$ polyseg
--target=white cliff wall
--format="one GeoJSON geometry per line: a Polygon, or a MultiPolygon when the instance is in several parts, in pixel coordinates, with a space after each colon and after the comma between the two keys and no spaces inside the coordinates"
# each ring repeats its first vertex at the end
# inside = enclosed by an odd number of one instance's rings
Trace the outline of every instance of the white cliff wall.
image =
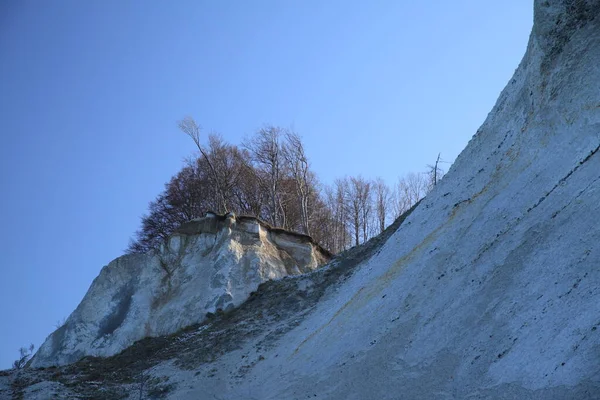
{"type": "Polygon", "coordinates": [[[600,0],[535,1],[535,24],[525,56],[489,116],[440,184],[428,195],[375,256],[364,262],[358,271],[331,294],[303,321],[279,340],[277,346],[257,354],[253,343],[209,366],[221,372],[216,378],[200,373],[203,378],[180,385],[173,398],[268,399],[299,398],[366,399],[599,399],[600,391],[600,0]],[[259,359],[242,380],[233,373],[245,367],[239,353],[259,359]]]}
{"type": "Polygon", "coordinates": [[[78,307],[69,317],[65,325],[50,335],[34,357],[32,367],[72,363],[85,355],[104,356],[115,354],[143,337],[168,334],[203,320],[208,312],[226,310],[240,304],[265,280],[276,279],[313,270],[328,259],[328,255],[307,238],[279,231],[275,232],[253,218],[243,218],[211,216],[184,225],[178,234],[172,235],[167,246],[155,254],[129,255],[118,258],[102,269],[78,307]]]}
{"type": "MultiPolygon", "coordinates": [[[[488,399],[587,400],[600,398],[600,122],[600,0],[540,0],[535,2],[535,24],[525,56],[485,122],[440,184],[429,194],[374,256],[361,262],[352,275],[330,287],[314,306],[285,320],[264,320],[266,332],[242,341],[229,352],[185,368],[170,359],[152,367],[153,376],[167,379],[172,388],[168,396],[175,399],[293,399],[304,398],[351,399],[488,399]]],[[[309,274],[296,281],[298,298],[311,296],[317,274],[309,274]]],[[[65,341],[74,350],[78,336],[85,337],[87,324],[72,325],[65,341]]],[[[104,297],[113,302],[114,291],[104,297]]]]}

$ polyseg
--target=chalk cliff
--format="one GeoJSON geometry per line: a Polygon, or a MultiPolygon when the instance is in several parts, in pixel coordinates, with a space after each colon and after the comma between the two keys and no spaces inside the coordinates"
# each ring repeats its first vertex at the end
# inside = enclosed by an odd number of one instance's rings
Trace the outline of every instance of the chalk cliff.
{"type": "Polygon", "coordinates": [[[329,259],[329,254],[306,236],[272,228],[256,219],[248,217],[220,216],[210,213],[206,217],[184,224],[157,253],[121,256],[103,268],[78,307],[69,317],[63,326],[50,335],[34,357],[32,366],[36,367],[71,363],[87,355],[107,356],[117,353],[141,338],[172,333],[184,327],[204,320],[207,314],[228,310],[240,304],[264,281],[312,271],[329,259]]]}
{"type": "MultiPolygon", "coordinates": [[[[16,373],[0,379],[0,393],[12,383],[26,398],[35,399],[38,393],[53,393],[67,399],[83,395],[113,398],[120,394],[131,399],[148,394],[177,399],[489,399],[588,400],[600,398],[600,65],[600,0],[536,0],[534,25],[525,56],[480,129],[436,188],[411,213],[401,217],[384,236],[334,259],[327,266],[302,276],[262,283],[256,293],[233,310],[173,335],[139,342],[110,358],[85,360],[54,371],[31,369],[16,379],[16,373]],[[151,377],[151,384],[139,386],[140,371],[151,377]],[[94,382],[96,375],[104,378],[101,387],[94,382]]],[[[110,340],[116,334],[129,340],[147,334],[161,334],[163,321],[172,330],[219,306],[240,304],[242,288],[231,282],[242,282],[228,266],[223,279],[207,273],[205,290],[192,289],[190,267],[207,258],[217,265],[220,259],[243,260],[235,250],[244,240],[225,239],[232,249],[215,256],[190,253],[189,249],[204,249],[224,239],[218,234],[174,239],[162,255],[177,260],[180,254],[185,262],[168,261],[172,276],[162,271],[160,256],[120,259],[104,270],[62,333],[55,333],[36,357],[35,366],[50,361],[68,362],[79,349],[112,353],[126,345],[110,340]],[[133,296],[127,296],[127,282],[134,282],[133,296]],[[87,307],[88,296],[99,298],[87,307]]],[[[280,261],[280,269],[268,267],[262,275],[280,276],[289,269],[280,261]]]]}

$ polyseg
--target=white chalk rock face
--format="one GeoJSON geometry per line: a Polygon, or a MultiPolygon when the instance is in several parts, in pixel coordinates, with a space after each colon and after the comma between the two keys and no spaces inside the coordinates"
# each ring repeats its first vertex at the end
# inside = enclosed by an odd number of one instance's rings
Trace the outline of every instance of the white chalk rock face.
{"type": "MultiPolygon", "coordinates": [[[[219,381],[206,373],[204,379],[183,381],[173,398],[268,399],[320,398],[345,399],[600,399],[600,0],[540,0],[535,2],[534,28],[524,58],[486,120],[440,184],[427,196],[373,258],[366,260],[352,276],[321,302],[305,320],[279,340],[277,345],[261,352],[253,369],[237,381],[234,372],[246,363],[235,352],[208,366],[220,372],[219,381]]],[[[255,354],[250,344],[239,352],[255,354]]]]}
{"type": "Polygon", "coordinates": [[[166,245],[154,254],[128,255],[117,258],[102,269],[80,304],[63,326],[50,335],[33,358],[32,367],[38,367],[71,363],[85,356],[107,356],[115,354],[142,338],[173,333],[182,328],[203,320],[209,312],[225,311],[240,304],[264,281],[307,272],[317,268],[329,259],[329,254],[305,236],[271,228],[253,218],[230,215],[224,217],[209,213],[206,217],[184,224],[166,245]]]}
{"type": "MultiPolygon", "coordinates": [[[[318,296],[318,302],[291,316],[260,320],[264,331],[239,340],[239,346],[210,360],[193,363],[180,353],[152,367],[152,373],[169,381],[172,399],[411,399],[498,399],[559,400],[600,399],[600,0],[535,0],[535,21],[526,54],[486,120],[444,178],[371,257],[347,260],[342,256],[332,264],[352,267],[352,272],[320,294],[318,272],[288,282],[297,286],[296,299],[318,296]]],[[[208,218],[184,228],[158,256],[124,257],[105,268],[65,327],[52,335],[36,356],[35,365],[70,362],[85,354],[112,354],[138,338],[168,332],[203,318],[202,313],[240,302],[247,294],[242,283],[295,273],[298,265],[277,255],[283,250],[305,260],[316,258],[314,249],[302,247],[293,237],[275,235],[251,224],[244,228],[223,227],[211,231],[208,218]]],[[[234,329],[218,319],[206,329],[234,329]]],[[[262,304],[267,304],[272,294],[266,293],[262,304]]]]}

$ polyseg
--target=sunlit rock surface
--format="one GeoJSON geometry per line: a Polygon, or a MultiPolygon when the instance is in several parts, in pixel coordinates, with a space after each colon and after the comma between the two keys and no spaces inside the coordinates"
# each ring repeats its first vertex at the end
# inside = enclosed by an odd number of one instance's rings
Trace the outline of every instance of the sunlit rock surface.
{"type": "Polygon", "coordinates": [[[102,269],[80,304],[63,326],[51,334],[35,356],[32,367],[64,364],[76,361],[86,355],[107,356],[117,353],[141,338],[172,333],[186,326],[202,321],[208,313],[227,311],[243,302],[263,281],[309,272],[328,260],[330,256],[307,236],[274,229],[253,218],[230,215],[226,217],[208,213],[207,217],[192,221],[182,226],[179,230],[159,252],[151,254],[129,255],[118,258],[102,269]]]}

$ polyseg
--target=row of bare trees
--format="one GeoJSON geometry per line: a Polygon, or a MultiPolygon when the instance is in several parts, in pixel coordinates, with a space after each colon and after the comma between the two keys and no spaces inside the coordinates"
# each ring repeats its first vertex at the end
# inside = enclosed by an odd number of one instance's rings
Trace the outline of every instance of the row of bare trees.
{"type": "MultiPolygon", "coordinates": [[[[332,225],[330,229],[332,233],[325,238],[323,244],[333,252],[339,252],[353,245],[359,245],[374,236],[383,232],[388,225],[422,199],[437,181],[430,181],[425,174],[410,173],[398,179],[397,183],[389,187],[381,177],[371,180],[360,177],[346,177],[335,180],[332,186],[325,186],[323,192],[324,199],[331,217],[326,222],[332,225]]],[[[444,174],[439,168],[436,175],[438,179],[444,174]]]]}
{"type": "Polygon", "coordinates": [[[381,178],[369,180],[359,176],[338,179],[331,185],[321,185],[312,169],[300,136],[291,130],[267,125],[242,142],[240,147],[226,143],[219,135],[208,135],[206,146],[201,143],[201,128],[192,118],[188,117],[179,122],[179,129],[191,138],[199,151],[198,156],[189,159],[184,166],[165,186],[165,190],[150,203],[148,213],[143,216],[141,226],[130,243],[128,253],[146,252],[158,248],[182,223],[205,215],[206,211],[228,212],[259,217],[274,226],[310,235],[324,247],[335,253],[361,243],[384,230],[387,225],[423,197],[444,173],[436,167],[433,181],[422,174],[410,174],[400,179],[394,187],[389,187],[381,178]]]}

